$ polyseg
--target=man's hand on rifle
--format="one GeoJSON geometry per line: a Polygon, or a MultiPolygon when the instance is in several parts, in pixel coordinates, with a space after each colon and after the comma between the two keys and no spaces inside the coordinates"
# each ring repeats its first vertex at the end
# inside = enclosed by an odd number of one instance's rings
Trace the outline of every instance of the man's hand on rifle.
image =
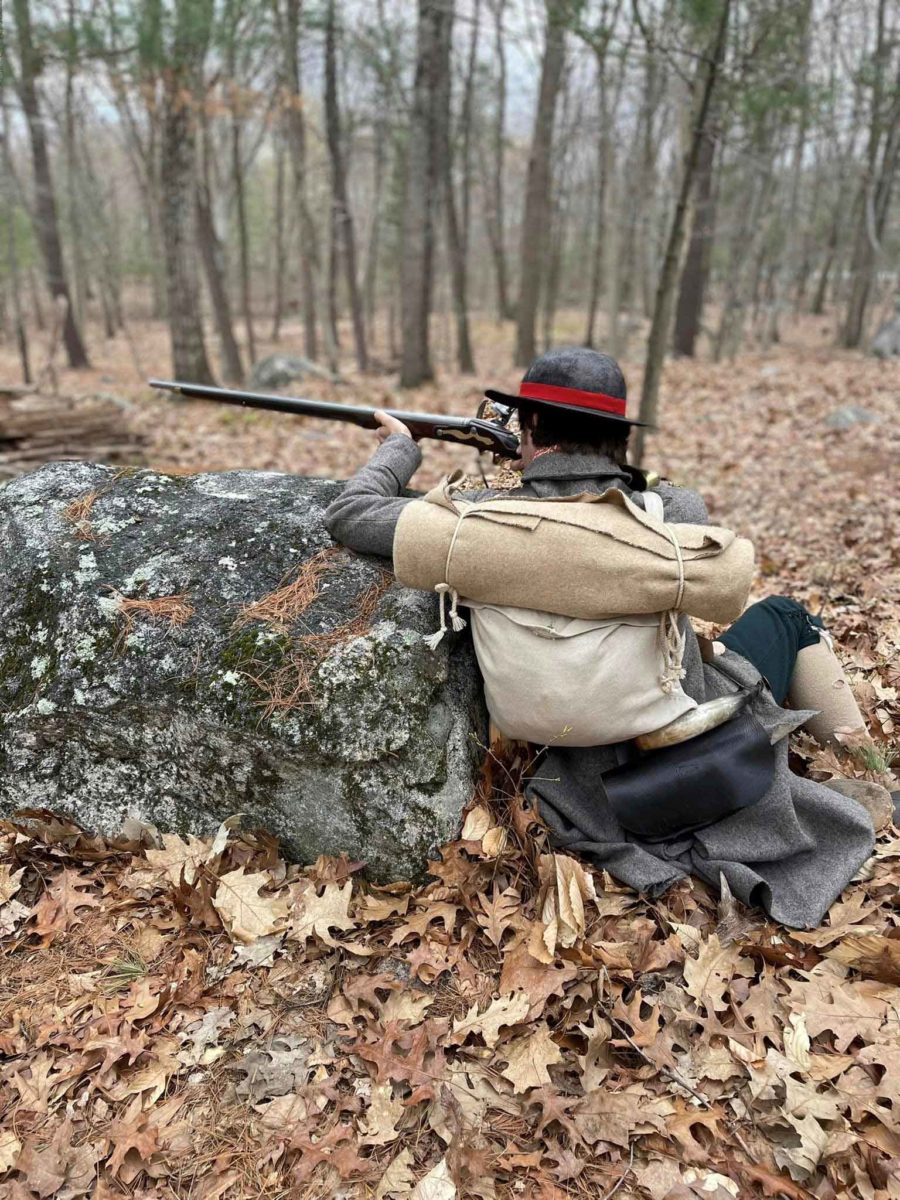
{"type": "Polygon", "coordinates": [[[415,440],[409,428],[403,423],[383,410],[376,410],[373,415],[379,426],[376,432],[376,436],[381,443],[392,434],[400,434],[415,440]]]}

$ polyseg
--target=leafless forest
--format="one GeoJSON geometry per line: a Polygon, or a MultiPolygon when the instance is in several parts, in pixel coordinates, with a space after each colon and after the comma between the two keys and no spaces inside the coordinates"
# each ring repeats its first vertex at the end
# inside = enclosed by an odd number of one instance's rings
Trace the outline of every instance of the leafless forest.
{"type": "Polygon", "coordinates": [[[890,0],[418,0],[8,0],[3,11],[3,163],[0,334],[28,380],[55,339],[61,363],[83,368],[105,340],[126,334],[139,343],[144,320],[168,322],[173,373],[196,380],[241,381],[264,343],[278,343],[285,325],[297,324],[291,348],[335,370],[343,363],[365,374],[399,373],[400,386],[417,387],[443,367],[470,374],[479,368],[479,332],[496,322],[513,365],[563,337],[645,359],[643,413],[655,413],[665,354],[729,359],[746,347],[770,347],[798,315],[830,313],[832,341],[844,347],[863,347],[895,294],[897,236],[891,200],[900,144],[900,6],[890,0]],[[435,356],[436,324],[447,348],[435,356]]]}

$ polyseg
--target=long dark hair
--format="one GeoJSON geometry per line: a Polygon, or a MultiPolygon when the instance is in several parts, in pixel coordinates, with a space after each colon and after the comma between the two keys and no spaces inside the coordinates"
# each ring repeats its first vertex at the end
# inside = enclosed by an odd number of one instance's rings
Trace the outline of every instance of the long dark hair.
{"type": "Polygon", "coordinates": [[[630,426],[562,409],[551,409],[525,401],[518,405],[520,427],[529,427],[533,443],[538,447],[557,447],[567,453],[594,455],[603,454],[620,466],[626,465],[630,426]]]}

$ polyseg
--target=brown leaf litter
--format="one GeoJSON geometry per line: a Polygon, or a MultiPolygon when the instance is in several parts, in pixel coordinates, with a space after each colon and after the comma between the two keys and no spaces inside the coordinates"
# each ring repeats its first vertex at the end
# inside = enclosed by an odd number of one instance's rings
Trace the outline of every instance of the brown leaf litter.
{"type": "Polygon", "coordinates": [[[282,862],[272,838],[225,823],[214,839],[182,839],[134,825],[118,839],[91,838],[66,821],[38,812],[0,826],[0,1185],[15,1200],[57,1197],[325,1196],[553,1200],[614,1194],[624,1198],[860,1196],[892,1200],[900,1183],[899,981],[895,978],[900,837],[882,834],[873,860],[812,934],[793,934],[697,882],[685,881],[651,903],[568,855],[554,853],[520,795],[522,764],[494,747],[459,841],[443,847],[424,885],[373,886],[345,859],[322,859],[307,869],[282,862]]]}

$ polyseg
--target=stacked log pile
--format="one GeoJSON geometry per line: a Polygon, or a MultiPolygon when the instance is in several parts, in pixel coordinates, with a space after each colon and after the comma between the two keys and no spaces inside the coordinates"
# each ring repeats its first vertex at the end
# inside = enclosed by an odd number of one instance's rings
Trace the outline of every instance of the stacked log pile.
{"type": "Polygon", "coordinates": [[[129,417],[130,404],[120,398],[101,393],[81,395],[53,395],[22,387],[0,387],[0,480],[8,480],[47,462],[62,460],[92,460],[117,465],[141,462],[143,438],[132,429],[129,417]]]}

